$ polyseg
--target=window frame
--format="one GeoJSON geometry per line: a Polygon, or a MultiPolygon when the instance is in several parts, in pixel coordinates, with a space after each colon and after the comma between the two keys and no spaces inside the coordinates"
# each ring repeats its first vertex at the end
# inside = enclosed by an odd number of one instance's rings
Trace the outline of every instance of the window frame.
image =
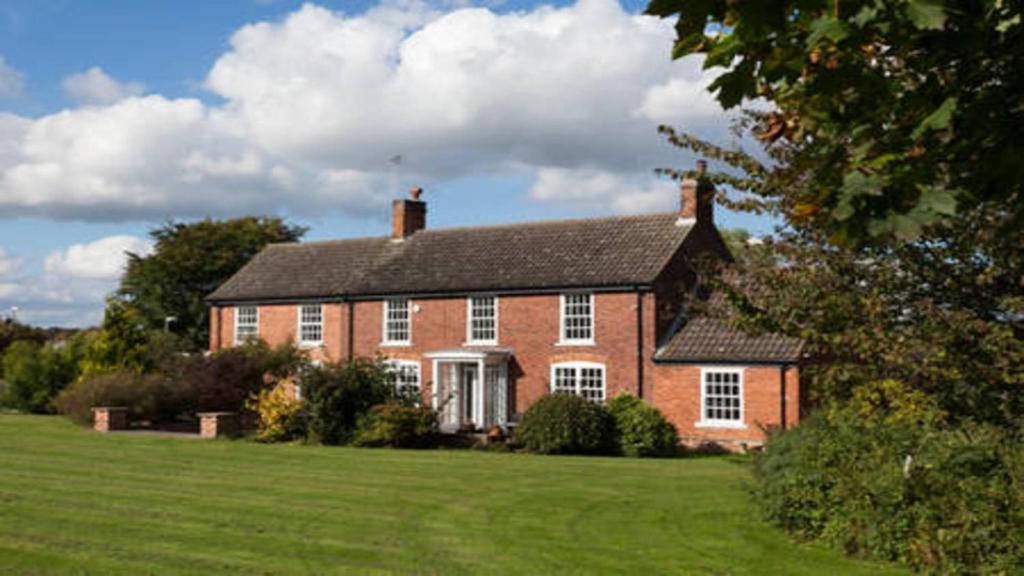
{"type": "MultiPolygon", "coordinates": [[[[423,383],[422,368],[420,361],[396,358],[384,359],[383,363],[388,367],[388,369],[396,374],[404,369],[412,368],[416,378],[416,398],[418,404],[422,404],[423,383]]],[[[401,385],[397,376],[393,383],[397,390],[401,385]]]]}
{"type": "Polygon", "coordinates": [[[558,388],[557,383],[557,369],[572,369],[575,373],[573,379],[573,388],[570,394],[595,402],[604,403],[608,400],[607,379],[607,371],[606,364],[598,362],[586,361],[564,361],[550,364],[550,380],[549,385],[550,393],[568,393],[563,389],[558,388]],[[601,396],[598,400],[583,394],[582,379],[582,369],[599,369],[601,372],[601,396]]]}
{"type": "Polygon", "coordinates": [[[297,326],[296,341],[300,347],[306,347],[310,348],[322,346],[324,342],[325,314],[324,304],[321,301],[316,303],[300,303],[297,307],[297,326]],[[314,324],[304,322],[303,317],[303,310],[308,307],[319,307],[319,330],[320,336],[319,340],[305,340],[303,337],[303,326],[311,326],[314,324]]]}
{"type": "Polygon", "coordinates": [[[700,419],[695,425],[700,428],[712,428],[743,429],[747,428],[745,421],[745,390],[744,383],[745,369],[741,367],[725,366],[705,366],[700,368],[700,419]],[[739,419],[711,419],[707,417],[707,376],[713,373],[735,374],[737,378],[739,405],[739,419]]]}
{"type": "Polygon", "coordinates": [[[496,345],[499,340],[499,298],[497,295],[485,294],[473,295],[467,297],[466,330],[466,343],[474,345],[496,345]],[[493,302],[493,331],[494,337],[491,339],[480,339],[474,338],[473,330],[474,330],[473,322],[475,318],[473,314],[474,310],[474,300],[483,299],[490,298],[493,302]]]}
{"type": "Polygon", "coordinates": [[[577,345],[589,346],[595,344],[596,321],[596,300],[594,292],[564,292],[559,295],[559,345],[577,345]],[[589,297],[589,306],[590,334],[589,338],[582,338],[572,339],[567,337],[567,327],[566,323],[567,317],[566,311],[567,303],[567,296],[585,296],[589,297]]]}
{"type": "Polygon", "coordinates": [[[234,308],[234,345],[239,345],[244,343],[249,338],[253,336],[259,339],[259,322],[260,318],[259,307],[258,305],[236,305],[234,308]],[[244,308],[251,308],[255,310],[255,322],[254,326],[255,330],[252,334],[247,335],[243,338],[239,338],[239,329],[240,325],[239,320],[241,316],[240,311],[244,308]]]}
{"type": "Polygon", "coordinates": [[[382,306],[382,346],[410,346],[412,342],[412,330],[413,302],[410,298],[400,297],[395,297],[391,298],[384,298],[382,306]],[[397,301],[404,301],[406,305],[406,340],[391,340],[389,337],[389,327],[391,304],[397,301]]]}

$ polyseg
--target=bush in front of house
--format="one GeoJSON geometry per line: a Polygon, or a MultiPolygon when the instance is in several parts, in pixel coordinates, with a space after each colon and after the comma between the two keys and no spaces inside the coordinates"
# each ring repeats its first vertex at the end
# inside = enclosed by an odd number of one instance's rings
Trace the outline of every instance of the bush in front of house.
{"type": "Polygon", "coordinates": [[[515,441],[531,451],[544,454],[612,454],[616,452],[615,441],[614,419],[603,405],[570,394],[551,394],[538,400],[524,413],[521,421],[515,432],[515,441]]]}
{"type": "Polygon", "coordinates": [[[756,496],[766,517],[799,537],[822,540],[847,552],[907,563],[921,570],[938,573],[1017,573],[1024,569],[1024,455],[1020,435],[996,427],[969,423],[952,427],[889,418],[865,419],[853,411],[837,414],[812,416],[790,431],[773,434],[755,460],[756,496]]]}
{"type": "Polygon", "coordinates": [[[92,408],[100,406],[119,406],[128,408],[129,421],[172,422],[180,415],[195,412],[197,394],[195,388],[186,381],[179,381],[160,374],[140,374],[133,371],[121,371],[111,373],[88,376],[65,388],[54,400],[57,411],[80,425],[92,424],[92,408]]]}
{"type": "Polygon", "coordinates": [[[394,401],[374,406],[358,420],[358,428],[352,442],[354,446],[371,447],[414,448],[429,448],[436,444],[439,432],[437,413],[428,407],[410,405],[394,401]]]}
{"type": "Polygon", "coordinates": [[[679,437],[676,429],[659,410],[640,399],[628,394],[621,394],[608,402],[608,409],[615,423],[615,436],[619,452],[627,457],[667,457],[676,455],[679,450],[679,437]]]}
{"type": "Polygon", "coordinates": [[[373,406],[399,400],[390,370],[381,362],[362,358],[352,360],[309,367],[302,374],[302,389],[308,412],[310,436],[316,441],[330,445],[345,444],[352,440],[356,432],[360,417],[369,412],[373,406]]]}
{"type": "Polygon", "coordinates": [[[302,401],[296,399],[290,390],[284,386],[278,385],[271,389],[266,389],[259,392],[247,402],[246,408],[258,415],[258,428],[256,434],[256,439],[261,442],[280,442],[303,438],[307,435],[306,415],[302,401]]]}

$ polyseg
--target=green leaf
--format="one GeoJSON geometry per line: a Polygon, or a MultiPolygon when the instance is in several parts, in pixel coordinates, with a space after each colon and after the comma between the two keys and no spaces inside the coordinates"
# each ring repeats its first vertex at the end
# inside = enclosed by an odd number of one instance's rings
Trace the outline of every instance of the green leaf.
{"type": "Polygon", "coordinates": [[[830,16],[824,16],[813,21],[810,25],[810,33],[807,38],[806,43],[809,47],[813,46],[820,42],[822,38],[826,38],[836,44],[846,38],[849,34],[849,28],[846,23],[830,16]]]}
{"type": "Polygon", "coordinates": [[[728,109],[739,105],[745,96],[753,96],[755,89],[755,80],[753,74],[753,63],[745,60],[738,65],[733,71],[723,74],[710,84],[708,89],[713,92],[717,92],[716,97],[723,108],[728,109]]]}
{"type": "Polygon", "coordinates": [[[928,130],[943,130],[949,127],[951,123],[953,114],[956,111],[957,97],[948,97],[940,106],[921,122],[917,128],[912,132],[911,137],[917,139],[928,130]]]}
{"type": "Polygon", "coordinates": [[[848,173],[844,176],[843,183],[841,190],[841,197],[846,198],[853,198],[858,196],[867,195],[878,196],[881,192],[881,183],[878,177],[873,175],[868,175],[859,171],[853,171],[848,173]]]}
{"type": "Polygon", "coordinates": [[[743,43],[736,34],[727,34],[719,37],[707,54],[704,64],[705,69],[716,66],[726,67],[730,65],[733,59],[741,50],[743,43]]]}
{"type": "Polygon", "coordinates": [[[926,29],[937,30],[942,29],[946,21],[947,17],[942,0],[909,0],[906,9],[908,16],[918,29],[926,29]]]}
{"type": "Polygon", "coordinates": [[[957,206],[956,191],[944,189],[927,188],[923,190],[918,202],[917,208],[926,212],[950,216],[956,213],[957,206]]]}

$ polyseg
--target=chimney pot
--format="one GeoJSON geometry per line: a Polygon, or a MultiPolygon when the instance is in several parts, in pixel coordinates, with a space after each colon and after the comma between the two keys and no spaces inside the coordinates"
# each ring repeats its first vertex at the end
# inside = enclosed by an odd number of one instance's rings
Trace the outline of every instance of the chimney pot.
{"type": "Polygon", "coordinates": [[[413,186],[415,187],[410,188],[409,193],[413,200],[419,200],[423,192],[423,188],[417,186],[413,186]]]}
{"type": "Polygon", "coordinates": [[[696,171],[698,174],[702,174],[706,173],[707,169],[707,164],[706,160],[701,159],[696,161],[696,171]]]}

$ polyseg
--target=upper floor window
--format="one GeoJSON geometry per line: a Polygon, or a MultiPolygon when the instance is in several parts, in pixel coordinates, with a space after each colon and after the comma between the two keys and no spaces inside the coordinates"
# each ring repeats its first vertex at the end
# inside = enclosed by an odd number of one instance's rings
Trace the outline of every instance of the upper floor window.
{"type": "Polygon", "coordinates": [[[403,397],[407,397],[419,401],[421,387],[420,366],[419,362],[404,360],[388,360],[384,362],[390,369],[394,384],[399,395],[403,397]]]}
{"type": "Polygon", "coordinates": [[[259,333],[258,324],[258,306],[239,306],[235,308],[235,343],[240,344],[251,338],[258,337],[259,333]]]}
{"type": "Polygon", "coordinates": [[[701,424],[709,426],[736,427],[743,425],[743,394],[742,371],[738,369],[724,369],[715,368],[701,370],[701,424]]]}
{"type": "Polygon", "coordinates": [[[410,344],[411,338],[410,305],[408,299],[388,299],[384,301],[384,343],[389,344],[410,344]]]}
{"type": "Polygon", "coordinates": [[[304,304],[299,306],[299,343],[302,345],[320,345],[323,341],[323,309],[321,304],[304,304]]]}
{"type": "Polygon", "coordinates": [[[493,296],[469,297],[468,310],[468,342],[479,344],[493,344],[497,342],[497,298],[493,296]]]}
{"type": "Polygon", "coordinates": [[[552,392],[573,394],[595,402],[602,402],[606,399],[605,384],[605,365],[591,362],[569,362],[551,365],[551,384],[552,392]]]}
{"type": "Polygon", "coordinates": [[[565,343],[572,343],[591,344],[594,340],[594,306],[592,293],[566,293],[561,296],[561,341],[565,343]]]}

